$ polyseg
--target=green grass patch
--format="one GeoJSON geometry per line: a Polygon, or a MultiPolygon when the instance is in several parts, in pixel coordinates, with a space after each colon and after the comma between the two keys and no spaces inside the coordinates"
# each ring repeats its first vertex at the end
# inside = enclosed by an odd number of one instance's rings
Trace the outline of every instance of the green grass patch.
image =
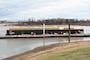
{"type": "Polygon", "coordinates": [[[43,56],[38,59],[39,60],[90,60],[90,47],[84,47],[86,48],[82,48],[70,51],[61,52],[53,54],[48,55],[50,54],[46,55],[48,56],[43,56]]]}

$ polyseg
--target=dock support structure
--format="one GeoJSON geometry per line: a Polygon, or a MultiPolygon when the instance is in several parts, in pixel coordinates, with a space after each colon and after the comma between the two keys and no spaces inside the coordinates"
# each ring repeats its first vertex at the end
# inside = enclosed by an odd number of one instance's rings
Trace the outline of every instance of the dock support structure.
{"type": "Polygon", "coordinates": [[[43,22],[43,46],[45,46],[45,24],[43,22]]]}
{"type": "Polygon", "coordinates": [[[68,33],[68,41],[70,44],[70,33],[71,35],[70,27],[70,23],[68,23],[68,30],[69,28],[68,33]]]}

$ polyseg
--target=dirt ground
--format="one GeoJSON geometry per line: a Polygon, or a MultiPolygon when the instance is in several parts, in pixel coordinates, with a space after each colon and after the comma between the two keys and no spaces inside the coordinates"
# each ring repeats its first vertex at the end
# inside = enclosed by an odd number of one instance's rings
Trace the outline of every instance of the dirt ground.
{"type": "Polygon", "coordinates": [[[77,42],[65,43],[59,43],[46,46],[44,46],[38,47],[32,50],[18,55],[14,56],[4,59],[2,60],[37,60],[37,58],[38,58],[45,55],[53,54],[59,52],[70,51],[71,50],[78,49],[84,47],[89,47],[90,46],[90,42],[89,41],[85,42],[79,41],[81,42],[77,42]]]}

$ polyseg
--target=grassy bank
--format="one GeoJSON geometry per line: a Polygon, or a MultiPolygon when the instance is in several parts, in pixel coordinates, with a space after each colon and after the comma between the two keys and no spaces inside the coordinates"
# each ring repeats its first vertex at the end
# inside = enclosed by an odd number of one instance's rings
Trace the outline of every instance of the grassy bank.
{"type": "Polygon", "coordinates": [[[45,56],[43,56],[37,59],[38,60],[90,60],[90,47],[85,47],[83,48],[82,48],[70,51],[63,52],[52,54],[45,56]]]}

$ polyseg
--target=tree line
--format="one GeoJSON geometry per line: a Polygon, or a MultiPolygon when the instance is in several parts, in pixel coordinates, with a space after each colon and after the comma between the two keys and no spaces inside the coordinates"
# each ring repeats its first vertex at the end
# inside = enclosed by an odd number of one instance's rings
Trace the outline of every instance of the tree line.
{"type": "MultiPolygon", "coordinates": [[[[74,25],[81,25],[90,26],[90,20],[83,20],[73,19],[69,19],[59,18],[45,19],[41,19],[37,20],[28,18],[30,19],[26,20],[23,20],[25,21],[21,20],[16,22],[9,22],[12,23],[17,23],[14,25],[22,25],[20,26],[25,25],[23,26],[30,25],[42,25],[44,23],[47,25],[65,25],[69,24],[74,25]]],[[[5,21],[1,21],[3,22],[7,22],[6,19],[5,21]]]]}
{"type": "Polygon", "coordinates": [[[70,19],[58,18],[54,18],[52,19],[45,19],[37,20],[29,19],[26,21],[19,21],[17,22],[19,26],[20,25],[42,25],[44,23],[47,25],[65,25],[69,24],[74,25],[90,25],[90,20],[82,20],[74,19],[70,19]]]}

